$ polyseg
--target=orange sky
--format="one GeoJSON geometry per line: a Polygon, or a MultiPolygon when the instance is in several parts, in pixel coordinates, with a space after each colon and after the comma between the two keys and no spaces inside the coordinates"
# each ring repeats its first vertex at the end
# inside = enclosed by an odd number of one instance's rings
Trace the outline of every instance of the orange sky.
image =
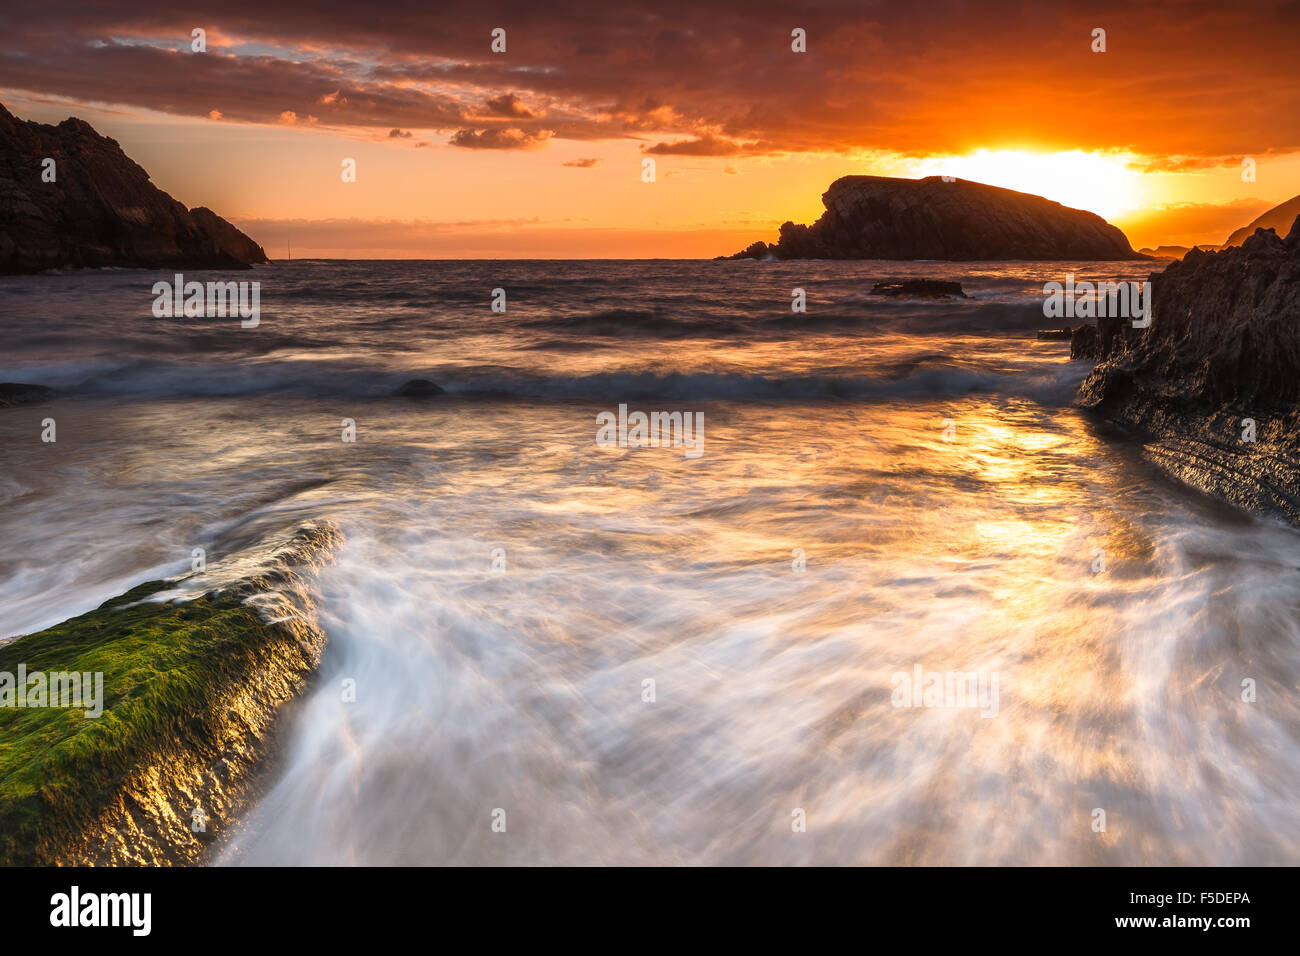
{"type": "Polygon", "coordinates": [[[821,213],[820,195],[833,179],[852,172],[913,177],[943,173],[1031,192],[1102,214],[1125,230],[1134,245],[1217,243],[1266,208],[1300,193],[1300,72],[1293,65],[1300,24],[1295,4],[1123,3],[1031,7],[1006,4],[700,3],[389,5],[335,4],[314,17],[273,2],[176,3],[149,14],[123,3],[19,7],[5,15],[6,44],[0,55],[0,100],[21,117],[52,123],[75,113],[115,139],[169,192],[188,205],[208,205],[249,232],[276,258],[292,240],[295,257],[697,257],[732,252],[756,239],[773,239],[781,221],[811,222],[821,213]],[[807,31],[807,53],[790,50],[793,27],[807,31]],[[191,51],[191,30],[206,29],[207,52],[191,51]],[[506,52],[491,52],[491,30],[506,29],[506,52]],[[341,181],[344,158],[356,159],[357,182],[341,181]],[[1106,29],[1106,53],[1091,51],[1096,27],[1106,29]],[[1256,162],[1255,182],[1242,180],[1244,156],[1256,162]],[[656,161],[655,182],[643,182],[642,162],[656,161]]]}

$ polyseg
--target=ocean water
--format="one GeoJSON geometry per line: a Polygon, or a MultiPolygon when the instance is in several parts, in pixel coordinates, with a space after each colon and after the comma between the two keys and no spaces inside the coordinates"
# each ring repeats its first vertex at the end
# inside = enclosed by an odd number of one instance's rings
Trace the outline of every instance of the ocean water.
{"type": "Polygon", "coordinates": [[[283,752],[258,803],[219,845],[218,863],[1294,864],[1300,860],[1300,539],[1291,528],[1241,515],[1162,479],[1127,440],[1097,427],[1071,405],[1088,365],[1068,361],[1068,343],[1036,340],[1045,280],[1147,278],[1151,263],[297,262],[227,277],[261,282],[261,323],[152,316],[154,273],[128,270],[0,279],[0,379],[57,386],[56,400],[0,412],[0,640],[60,622],[145,579],[186,572],[194,546],[219,566],[246,528],[332,518],[348,540],[319,583],[319,614],[330,641],[318,680],[286,717],[283,752]],[[620,407],[704,416],[699,457],[674,447],[601,447],[597,417],[620,407]],[[997,692],[976,706],[899,706],[900,675],[972,672],[997,692]],[[873,282],[908,276],[960,280],[971,299],[908,302],[869,296],[873,282]],[[390,395],[412,377],[436,380],[447,394],[419,402],[390,395]],[[40,441],[44,418],[57,420],[57,443],[40,441]],[[807,313],[791,312],[793,289],[806,291],[807,313]],[[506,312],[490,310],[496,288],[506,290],[506,312]]]}

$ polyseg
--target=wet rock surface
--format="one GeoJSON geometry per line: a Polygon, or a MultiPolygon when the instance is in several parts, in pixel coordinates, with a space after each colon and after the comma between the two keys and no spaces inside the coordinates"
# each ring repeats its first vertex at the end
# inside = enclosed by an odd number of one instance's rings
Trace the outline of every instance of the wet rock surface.
{"type": "Polygon", "coordinates": [[[1298,217],[1284,240],[1272,230],[1258,230],[1239,247],[1216,252],[1193,251],[1153,278],[1151,326],[1142,330],[1123,329],[1113,321],[1097,326],[1097,355],[1101,362],[1080,387],[1080,405],[1142,437],[1147,457],[1180,481],[1252,511],[1274,514],[1300,524],[1300,221],[1298,217]]]}
{"type": "Polygon", "coordinates": [[[875,283],[870,294],[892,297],[946,298],[951,297],[967,298],[959,282],[924,279],[910,279],[906,280],[875,283]]]}
{"type": "Polygon", "coordinates": [[[0,709],[0,865],[164,865],[197,863],[257,795],[264,768],[278,749],[277,720],[283,707],[302,692],[318,667],[327,640],[314,612],[314,576],[343,542],[339,530],[330,523],[312,521],[285,538],[277,534],[251,542],[236,554],[184,579],[149,582],[65,623],[0,644],[0,671],[85,672],[102,673],[102,714],[87,717],[81,708],[0,709]]]}

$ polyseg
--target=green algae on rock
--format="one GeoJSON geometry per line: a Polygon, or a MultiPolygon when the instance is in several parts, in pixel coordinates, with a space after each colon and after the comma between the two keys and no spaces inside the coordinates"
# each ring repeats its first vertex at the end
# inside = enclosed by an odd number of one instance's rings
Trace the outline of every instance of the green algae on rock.
{"type": "Polygon", "coordinates": [[[331,524],[312,522],[269,550],[257,569],[194,597],[171,590],[180,582],[151,581],[60,625],[0,645],[0,673],[68,671],[103,675],[102,716],[88,718],[83,708],[0,707],[0,865],[174,864],[194,862],[254,794],[257,766],[273,750],[273,725],[281,705],[299,695],[318,665],[326,640],[315,618],[310,592],[311,574],[331,557],[342,537],[331,524]]]}

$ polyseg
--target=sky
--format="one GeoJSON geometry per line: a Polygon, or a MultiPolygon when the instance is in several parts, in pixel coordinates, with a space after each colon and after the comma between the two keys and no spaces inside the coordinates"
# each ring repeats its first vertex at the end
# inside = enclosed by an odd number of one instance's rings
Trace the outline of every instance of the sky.
{"type": "Polygon", "coordinates": [[[6,2],[0,9],[0,101],[19,117],[53,123],[74,114],[116,139],[161,187],[188,206],[209,205],[281,258],[291,242],[294,256],[475,258],[704,257],[735,252],[756,239],[774,240],[780,222],[813,222],[828,184],[842,175],[952,175],[1030,192],[1102,215],[1125,230],[1134,247],[1219,242],[1262,211],[1300,193],[1300,2],[1010,3],[950,2],[677,2],[670,0],[488,2],[167,2],[6,2]],[[345,160],[355,163],[355,181],[344,181],[345,160]]]}

